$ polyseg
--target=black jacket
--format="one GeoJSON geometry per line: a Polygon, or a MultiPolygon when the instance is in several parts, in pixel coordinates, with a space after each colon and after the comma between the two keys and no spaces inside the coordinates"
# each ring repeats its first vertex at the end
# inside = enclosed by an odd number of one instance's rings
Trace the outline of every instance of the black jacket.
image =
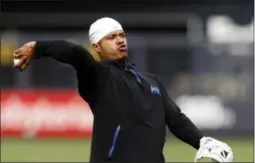
{"type": "Polygon", "coordinates": [[[89,103],[94,117],[93,131],[90,162],[92,163],[111,162],[125,162],[164,163],[163,149],[165,141],[166,125],[174,135],[184,142],[192,146],[197,149],[199,148],[199,141],[202,135],[194,125],[185,115],[181,113],[178,107],[168,95],[163,85],[154,75],[145,73],[137,73],[126,58],[117,61],[107,62],[99,62],[95,61],[86,49],[72,43],[64,41],[37,41],[35,51],[36,59],[45,56],[51,57],[63,63],[70,64],[76,71],[78,82],[78,91],[81,97],[89,103]]]}

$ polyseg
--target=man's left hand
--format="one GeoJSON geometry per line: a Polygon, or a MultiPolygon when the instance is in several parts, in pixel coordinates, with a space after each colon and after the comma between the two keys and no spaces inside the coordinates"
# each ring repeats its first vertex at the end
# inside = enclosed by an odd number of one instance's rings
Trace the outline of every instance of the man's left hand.
{"type": "Polygon", "coordinates": [[[225,143],[210,137],[203,137],[200,141],[200,147],[196,154],[195,161],[196,162],[201,159],[204,158],[210,158],[213,160],[211,161],[220,162],[233,162],[233,153],[231,148],[225,143]]]}

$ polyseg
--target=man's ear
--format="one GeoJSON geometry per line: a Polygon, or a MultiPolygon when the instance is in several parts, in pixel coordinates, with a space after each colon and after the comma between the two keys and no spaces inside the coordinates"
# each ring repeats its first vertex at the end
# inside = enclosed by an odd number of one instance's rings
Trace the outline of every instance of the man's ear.
{"type": "Polygon", "coordinates": [[[94,44],[92,45],[95,52],[98,53],[101,51],[99,44],[94,44]]]}

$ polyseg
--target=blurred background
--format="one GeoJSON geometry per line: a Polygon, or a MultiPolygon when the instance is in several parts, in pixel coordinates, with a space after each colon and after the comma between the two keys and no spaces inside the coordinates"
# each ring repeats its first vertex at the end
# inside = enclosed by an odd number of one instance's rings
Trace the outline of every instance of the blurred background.
{"type": "MultiPolygon", "coordinates": [[[[67,1],[63,2],[49,1],[45,2],[35,1],[10,1],[2,1],[0,20],[1,32],[1,69],[0,73],[1,99],[1,162],[86,162],[89,158],[91,133],[93,117],[88,106],[77,94],[75,73],[72,68],[49,58],[40,59],[35,61],[22,73],[12,68],[12,52],[27,41],[36,40],[49,40],[64,39],[81,45],[90,50],[91,48],[88,41],[88,29],[90,24],[98,18],[107,16],[117,19],[123,26],[127,34],[129,47],[129,57],[137,63],[136,70],[154,73],[159,76],[165,84],[169,93],[187,116],[207,135],[212,136],[227,142],[232,147],[235,154],[235,162],[253,162],[254,114],[254,96],[253,91],[254,75],[254,42],[253,38],[254,20],[253,14],[254,5],[252,0],[210,0],[196,1],[192,0],[144,1],[122,0],[121,5],[117,2],[91,1],[67,1]]],[[[188,162],[194,159],[195,150],[177,139],[169,132],[164,152],[167,162],[188,162]]],[[[98,60],[97,55],[92,51],[92,55],[98,60]]]]}

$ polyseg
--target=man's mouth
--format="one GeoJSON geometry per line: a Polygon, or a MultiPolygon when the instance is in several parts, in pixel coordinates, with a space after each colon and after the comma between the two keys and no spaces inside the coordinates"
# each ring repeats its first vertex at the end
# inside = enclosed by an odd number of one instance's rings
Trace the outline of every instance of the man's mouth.
{"type": "Polygon", "coordinates": [[[127,46],[125,45],[121,45],[119,48],[120,51],[127,51],[127,46]]]}

